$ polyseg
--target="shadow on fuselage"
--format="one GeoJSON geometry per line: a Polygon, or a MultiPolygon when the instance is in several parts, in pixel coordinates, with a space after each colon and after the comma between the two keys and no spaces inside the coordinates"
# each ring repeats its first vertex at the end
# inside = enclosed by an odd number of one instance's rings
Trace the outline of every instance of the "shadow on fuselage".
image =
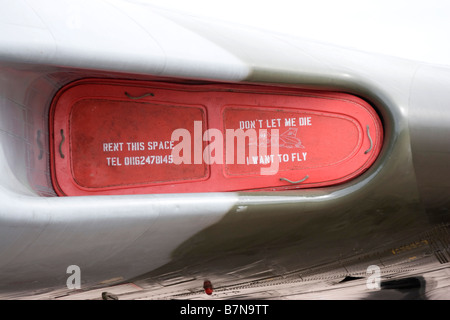
{"type": "Polygon", "coordinates": [[[382,289],[370,293],[363,299],[370,300],[426,300],[425,289],[426,282],[424,278],[419,276],[420,277],[410,277],[401,279],[382,281],[380,285],[382,289]]]}

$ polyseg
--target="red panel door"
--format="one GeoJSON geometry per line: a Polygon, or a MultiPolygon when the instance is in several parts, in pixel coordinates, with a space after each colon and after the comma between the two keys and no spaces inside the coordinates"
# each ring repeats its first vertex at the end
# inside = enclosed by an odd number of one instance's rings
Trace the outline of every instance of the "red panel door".
{"type": "Polygon", "coordinates": [[[76,82],[60,90],[53,101],[50,114],[51,132],[52,175],[55,188],[60,195],[76,195],[207,192],[255,190],[284,190],[334,185],[347,181],[359,175],[372,165],[380,152],[383,136],[381,121],[371,106],[363,100],[349,94],[326,92],[313,92],[283,88],[243,85],[196,85],[95,79],[76,82]]]}

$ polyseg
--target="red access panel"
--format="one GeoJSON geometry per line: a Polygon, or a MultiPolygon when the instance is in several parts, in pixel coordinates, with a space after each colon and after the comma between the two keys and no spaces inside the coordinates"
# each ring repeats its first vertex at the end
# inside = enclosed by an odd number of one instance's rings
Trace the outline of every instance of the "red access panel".
{"type": "Polygon", "coordinates": [[[369,104],[360,98],[345,93],[304,91],[298,89],[248,85],[229,85],[225,84],[205,85],[101,79],[86,79],[69,84],[57,93],[52,103],[50,113],[52,181],[57,192],[60,196],[211,192],[258,190],[286,190],[329,186],[345,182],[361,174],[373,164],[381,149],[383,137],[382,124],[377,114],[369,104]]]}

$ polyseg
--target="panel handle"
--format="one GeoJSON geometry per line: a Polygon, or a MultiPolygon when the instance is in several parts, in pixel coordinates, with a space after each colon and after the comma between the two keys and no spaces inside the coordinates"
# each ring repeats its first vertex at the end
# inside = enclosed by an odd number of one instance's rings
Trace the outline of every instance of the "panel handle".
{"type": "Polygon", "coordinates": [[[136,100],[139,99],[141,99],[148,96],[154,96],[154,94],[152,93],[147,93],[143,95],[139,96],[133,96],[131,95],[127,92],[125,92],[125,94],[128,98],[136,100]]]}
{"type": "Polygon", "coordinates": [[[65,140],[64,132],[62,128],[60,131],[61,135],[62,138],[60,143],[59,146],[59,151],[61,158],[63,158],[64,160],[65,157],[62,151],[62,146],[65,140]]]}
{"type": "Polygon", "coordinates": [[[297,181],[293,181],[286,178],[280,178],[280,180],[290,182],[288,183],[294,184],[298,184],[303,182],[309,178],[309,176],[307,175],[302,179],[297,181]]]}
{"type": "Polygon", "coordinates": [[[367,134],[370,142],[370,146],[369,149],[364,152],[364,154],[366,154],[370,152],[372,150],[373,144],[372,138],[371,138],[369,129],[369,125],[366,126],[367,130],[367,134]]]}

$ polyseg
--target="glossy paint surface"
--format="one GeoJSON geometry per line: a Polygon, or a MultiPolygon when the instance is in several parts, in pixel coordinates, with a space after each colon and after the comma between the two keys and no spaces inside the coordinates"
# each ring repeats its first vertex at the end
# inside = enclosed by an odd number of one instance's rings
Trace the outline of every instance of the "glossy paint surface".
{"type": "Polygon", "coordinates": [[[3,298],[98,299],[106,288],[121,299],[189,299],[264,298],[268,299],[337,298],[448,298],[449,226],[449,132],[448,101],[449,67],[444,64],[429,65],[419,60],[408,60],[285,35],[273,34],[238,25],[222,23],[158,9],[139,2],[115,1],[110,3],[90,1],[69,8],[64,1],[42,1],[42,6],[17,0],[3,11],[0,58],[0,240],[0,293],[3,298]],[[50,152],[49,109],[54,96],[60,88],[74,81],[92,77],[149,81],[157,79],[177,83],[270,85],[291,88],[342,92],[358,96],[371,104],[382,119],[384,138],[379,157],[364,174],[344,184],[329,187],[280,192],[239,192],[144,195],[57,197],[50,178],[50,152]],[[81,292],[68,287],[67,283],[73,264],[81,269],[81,292]],[[380,291],[367,287],[372,264],[380,268],[380,291]],[[211,296],[205,293],[203,286],[207,278],[215,287],[211,296]],[[395,279],[406,281],[409,291],[400,291],[395,279]]]}

